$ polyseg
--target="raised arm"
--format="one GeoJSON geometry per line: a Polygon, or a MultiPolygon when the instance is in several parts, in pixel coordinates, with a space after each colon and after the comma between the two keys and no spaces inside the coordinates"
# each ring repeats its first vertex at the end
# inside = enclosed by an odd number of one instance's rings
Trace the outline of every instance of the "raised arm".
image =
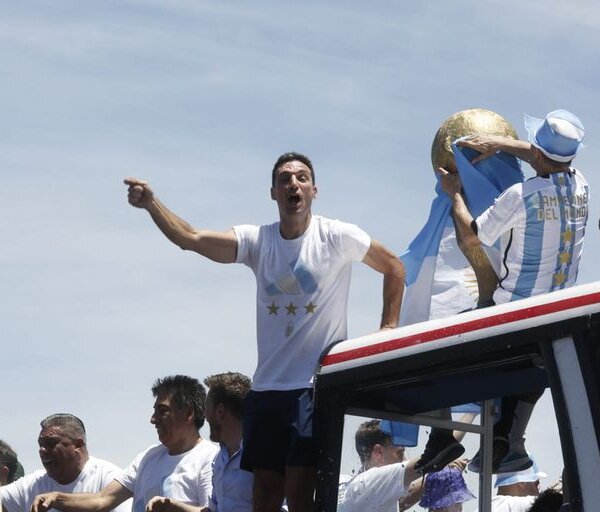
{"type": "Polygon", "coordinates": [[[510,154],[522,160],[529,162],[533,156],[531,144],[527,142],[507,137],[494,135],[475,135],[457,142],[457,146],[470,148],[477,151],[481,154],[472,160],[473,164],[494,155],[497,151],[502,151],[510,154]]]}
{"type": "Polygon", "coordinates": [[[387,329],[397,327],[404,289],[405,279],[405,269],[400,259],[391,251],[375,240],[372,239],[370,247],[363,260],[364,263],[384,275],[383,292],[383,306],[380,329],[387,329]]]}
{"type": "Polygon", "coordinates": [[[475,247],[480,245],[481,243],[473,227],[474,220],[467,207],[462,194],[462,187],[460,179],[457,173],[448,171],[441,167],[436,170],[440,178],[442,188],[452,201],[452,210],[458,234],[464,244],[468,247],[475,247]]]}
{"type": "Polygon", "coordinates": [[[64,493],[54,492],[42,494],[35,497],[31,508],[31,512],[46,512],[51,509],[55,509],[65,512],[105,512],[115,508],[128,499],[132,497],[132,493],[118,482],[114,480],[98,493],[64,493]]]}
{"type": "Polygon", "coordinates": [[[128,200],[131,205],[148,211],[156,225],[170,241],[184,250],[191,250],[214,261],[222,263],[234,263],[237,253],[237,240],[232,229],[222,232],[206,230],[198,230],[169,210],[155,195],[147,182],[132,177],[124,180],[125,184],[128,185],[128,200]]]}

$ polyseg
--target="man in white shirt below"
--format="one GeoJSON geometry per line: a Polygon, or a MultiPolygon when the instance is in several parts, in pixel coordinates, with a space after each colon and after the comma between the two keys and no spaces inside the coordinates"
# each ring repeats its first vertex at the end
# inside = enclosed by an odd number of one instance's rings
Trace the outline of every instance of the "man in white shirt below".
{"type": "Polygon", "coordinates": [[[492,498],[491,505],[492,512],[527,512],[531,507],[539,494],[540,478],[548,476],[544,473],[539,471],[537,465],[533,461],[533,466],[525,470],[517,472],[498,474],[495,484],[498,493],[492,498]]]}
{"type": "Polygon", "coordinates": [[[250,512],[252,508],[252,498],[253,474],[240,468],[240,463],[242,452],[242,421],[244,400],[250,388],[250,379],[242,374],[230,372],[210,376],[204,379],[204,383],[209,389],[206,402],[205,415],[210,427],[210,437],[211,441],[220,443],[221,449],[213,461],[212,492],[208,507],[203,508],[201,512],[250,512]]]}
{"type": "MultiPolygon", "coordinates": [[[[147,210],[155,224],[169,240],[184,250],[190,250],[219,263],[241,263],[252,269],[256,277],[258,363],[245,404],[243,424],[244,449],[241,467],[254,473],[253,505],[256,512],[278,512],[285,497],[291,512],[311,512],[314,507],[314,491],[316,476],[316,444],[312,434],[312,387],[313,375],[321,353],[331,343],[347,337],[347,308],[352,263],[361,261],[383,275],[383,304],[380,329],[397,327],[404,285],[404,267],[396,255],[355,225],[312,214],[312,203],[317,195],[313,165],[307,157],[298,153],[285,153],[278,158],[271,172],[271,199],[277,202],[279,221],[266,225],[238,225],[222,232],[195,228],[169,210],[155,195],[147,182],[134,178],[127,178],[129,204],[147,210]]],[[[233,314],[224,312],[225,319],[233,314]]]]}
{"type": "Polygon", "coordinates": [[[355,435],[356,448],[362,464],[361,471],[353,478],[340,484],[338,503],[338,511],[343,512],[363,512],[367,510],[376,510],[382,512],[397,512],[400,503],[401,510],[405,510],[417,502],[419,497],[420,487],[411,489],[411,484],[419,475],[413,468],[416,459],[409,461],[404,461],[404,447],[392,445],[392,436],[381,429],[381,420],[370,420],[360,425],[355,435]]]}
{"type": "Polygon", "coordinates": [[[31,512],[45,512],[52,509],[68,512],[90,512],[104,511],[114,508],[133,496],[132,512],[198,512],[199,508],[207,505],[212,489],[212,461],[218,450],[216,446],[200,437],[199,430],[203,424],[206,394],[203,386],[194,378],[178,375],[156,380],[151,391],[156,398],[151,422],[156,428],[160,444],[151,446],[136,457],[127,469],[99,492],[92,494],[70,494],[63,492],[53,492],[35,497],[31,512]]]}
{"type": "MultiPolygon", "coordinates": [[[[97,492],[106,486],[122,471],[112,463],[90,456],[87,449],[85,428],[83,422],[74,415],[60,413],[51,415],[41,421],[41,431],[38,438],[40,460],[45,470],[38,470],[0,488],[0,501],[5,512],[29,512],[37,494],[52,492],[97,492]]],[[[115,505],[111,508],[119,512],[125,512],[129,508],[115,505]]]]}

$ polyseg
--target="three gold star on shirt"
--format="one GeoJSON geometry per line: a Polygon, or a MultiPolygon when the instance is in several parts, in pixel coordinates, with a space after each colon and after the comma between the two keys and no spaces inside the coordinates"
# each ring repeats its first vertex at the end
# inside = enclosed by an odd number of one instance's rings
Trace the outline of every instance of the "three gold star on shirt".
{"type": "MultiPolygon", "coordinates": [[[[295,305],[291,300],[290,303],[284,306],[287,311],[286,315],[296,315],[296,311],[302,306],[305,310],[306,314],[313,314],[318,306],[311,301],[307,304],[303,306],[295,305]]],[[[273,300],[271,304],[266,307],[269,311],[269,315],[278,315],[278,311],[280,308],[273,300]]]]}

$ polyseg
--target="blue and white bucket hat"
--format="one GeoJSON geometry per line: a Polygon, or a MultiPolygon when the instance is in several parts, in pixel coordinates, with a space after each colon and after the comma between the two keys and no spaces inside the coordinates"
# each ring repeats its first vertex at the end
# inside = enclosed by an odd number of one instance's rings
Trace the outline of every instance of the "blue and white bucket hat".
{"type": "Polygon", "coordinates": [[[524,119],[529,142],[550,159],[559,162],[567,162],[571,160],[584,145],[583,141],[585,134],[585,130],[579,118],[572,113],[566,110],[559,109],[551,112],[543,119],[536,118],[525,114],[524,119]]]}
{"type": "Polygon", "coordinates": [[[521,482],[535,482],[548,476],[545,472],[540,471],[535,460],[530,456],[533,461],[533,466],[525,470],[515,472],[499,473],[497,476],[494,487],[498,487],[510,485],[521,482]]]}

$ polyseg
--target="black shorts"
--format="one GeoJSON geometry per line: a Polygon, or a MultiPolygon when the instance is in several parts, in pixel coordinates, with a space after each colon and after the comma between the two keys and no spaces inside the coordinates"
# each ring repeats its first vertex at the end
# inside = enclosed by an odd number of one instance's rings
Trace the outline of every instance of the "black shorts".
{"type": "Polygon", "coordinates": [[[275,471],[284,474],[286,466],[312,467],[316,465],[316,448],[312,433],[312,388],[286,391],[250,391],[245,399],[243,425],[243,447],[241,467],[246,470],[263,469],[275,471]]]}

